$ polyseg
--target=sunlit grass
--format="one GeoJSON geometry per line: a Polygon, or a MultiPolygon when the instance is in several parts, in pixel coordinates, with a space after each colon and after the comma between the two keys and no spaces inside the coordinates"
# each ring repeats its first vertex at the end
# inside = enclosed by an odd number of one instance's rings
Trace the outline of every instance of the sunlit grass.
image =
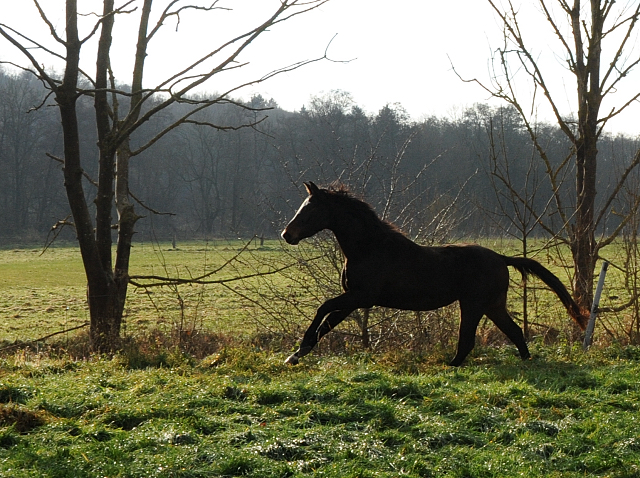
{"type": "MultiPolygon", "coordinates": [[[[45,353],[33,347],[4,352],[0,361],[0,476],[21,477],[320,477],[579,477],[588,476],[631,477],[640,475],[640,380],[640,351],[634,347],[597,347],[585,354],[579,346],[561,338],[549,346],[536,339],[531,344],[533,360],[522,362],[512,347],[478,346],[461,369],[445,366],[452,351],[446,343],[419,354],[399,346],[374,354],[355,347],[350,354],[310,354],[296,367],[283,366],[284,354],[271,344],[265,347],[216,344],[217,353],[199,361],[179,347],[129,340],[121,353],[112,358],[88,356],[77,362],[60,348],[45,353]]],[[[232,289],[217,285],[130,289],[127,306],[125,338],[152,330],[205,329],[235,338],[260,333],[258,317],[283,303],[295,305],[296,319],[304,325],[319,300],[306,285],[313,282],[303,267],[284,274],[234,283],[232,289]]],[[[39,337],[87,321],[84,275],[76,247],[63,247],[47,250],[0,250],[0,332],[5,343],[39,337]]],[[[169,245],[136,244],[130,274],[193,277],[214,270],[235,256],[244,244],[240,242],[180,244],[176,251],[169,245]]],[[[297,259],[284,253],[276,241],[254,246],[215,276],[220,279],[270,270],[297,259]]],[[[539,289],[533,312],[537,322],[560,327],[570,320],[551,294],[539,289]]],[[[511,307],[517,313],[518,280],[513,281],[511,307]]],[[[560,275],[557,263],[544,264],[560,275]]],[[[338,274],[327,264],[327,278],[338,274]]]]}
{"type": "Polygon", "coordinates": [[[296,369],[282,365],[283,355],[227,349],[195,365],[176,355],[161,368],[131,369],[126,357],[77,363],[66,359],[20,355],[6,358],[0,365],[0,412],[12,408],[22,410],[22,416],[7,412],[0,416],[0,476],[148,477],[253,476],[257,477],[468,476],[507,477],[637,476],[640,459],[640,435],[638,431],[640,354],[634,348],[587,355],[537,350],[539,358],[525,363],[500,350],[490,350],[459,370],[440,364],[398,361],[396,356],[310,359],[296,369]],[[32,416],[39,417],[28,426],[21,422],[32,416]],[[414,366],[417,373],[399,372],[414,366]]]}
{"type": "MultiPolygon", "coordinates": [[[[0,250],[0,338],[5,341],[29,340],[86,323],[89,319],[86,297],[86,281],[78,247],[51,247],[43,254],[41,249],[22,249],[0,250]]],[[[170,331],[175,328],[204,328],[211,331],[243,333],[251,330],[255,323],[243,320],[255,312],[254,307],[229,288],[214,284],[203,286],[180,286],[177,290],[167,287],[129,288],[125,313],[124,334],[134,334],[151,329],[170,331]]],[[[175,250],[168,244],[136,244],[132,253],[130,274],[186,278],[198,276],[219,268],[240,251],[246,243],[240,241],[211,243],[197,242],[182,244],[175,250]]],[[[274,242],[262,248],[252,246],[238,259],[209,279],[225,279],[270,270],[265,266],[278,243],[274,242]],[[249,262],[261,255],[256,264],[249,262]]]]}

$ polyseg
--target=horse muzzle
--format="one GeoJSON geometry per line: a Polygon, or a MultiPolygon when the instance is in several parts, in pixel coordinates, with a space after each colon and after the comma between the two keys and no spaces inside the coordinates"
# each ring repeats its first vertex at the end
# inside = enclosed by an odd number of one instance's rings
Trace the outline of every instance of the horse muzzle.
{"type": "Polygon", "coordinates": [[[292,245],[296,245],[299,243],[300,239],[295,235],[286,229],[282,232],[281,236],[288,244],[292,245]]]}

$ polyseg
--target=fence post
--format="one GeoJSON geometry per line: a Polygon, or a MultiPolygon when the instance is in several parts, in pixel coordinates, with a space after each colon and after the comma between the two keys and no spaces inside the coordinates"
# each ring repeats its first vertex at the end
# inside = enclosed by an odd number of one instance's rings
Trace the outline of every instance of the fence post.
{"type": "Polygon", "coordinates": [[[590,314],[590,318],[587,326],[583,343],[583,350],[587,350],[590,346],[592,342],[592,337],[594,330],[596,317],[599,307],[600,298],[604,284],[606,273],[609,263],[605,260],[602,264],[601,270],[597,286],[590,314]]]}

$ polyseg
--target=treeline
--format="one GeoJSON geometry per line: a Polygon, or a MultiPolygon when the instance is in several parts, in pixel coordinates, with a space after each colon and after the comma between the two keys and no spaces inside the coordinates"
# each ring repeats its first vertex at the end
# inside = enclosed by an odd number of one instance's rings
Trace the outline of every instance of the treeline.
{"type": "MultiPolygon", "coordinates": [[[[388,105],[373,115],[362,110],[347,92],[335,91],[315,97],[297,113],[281,110],[275,101],[256,96],[242,106],[232,102],[201,112],[197,120],[174,129],[159,142],[135,156],[131,166],[131,195],[139,202],[138,213],[146,217],[138,222],[138,239],[201,238],[275,236],[299,204],[302,194],[302,180],[326,184],[339,180],[373,204],[378,212],[412,236],[431,241],[445,240],[452,232],[460,236],[502,234],[512,229],[516,211],[523,212],[517,198],[524,196],[531,207],[543,212],[553,190],[546,179],[548,168],[563,164],[572,151],[557,127],[542,124],[537,127],[547,146],[546,162],[541,160],[516,111],[479,104],[448,118],[411,119],[400,105],[388,105]]],[[[0,242],[41,240],[72,222],[64,191],[61,160],[62,140],[57,108],[49,106],[46,89],[28,74],[11,74],[0,70],[0,242]]],[[[599,197],[604,199],[637,147],[637,139],[604,135],[599,152],[599,197]]],[[[83,98],[80,109],[87,197],[96,195],[90,180],[97,175],[96,138],[90,98],[83,98]]],[[[156,116],[133,141],[134,147],[181,117],[180,104],[156,116]]],[[[575,173],[567,166],[557,178],[566,207],[570,209],[575,173]]],[[[72,225],[61,233],[65,238],[73,238],[72,225]]],[[[610,225],[616,222],[613,203],[610,225]]]]}

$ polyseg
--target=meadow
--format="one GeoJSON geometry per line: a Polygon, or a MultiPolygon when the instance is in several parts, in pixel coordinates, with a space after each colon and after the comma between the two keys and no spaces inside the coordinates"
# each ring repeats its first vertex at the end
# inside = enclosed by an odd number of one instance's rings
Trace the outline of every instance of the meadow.
{"type": "Polygon", "coordinates": [[[154,366],[137,367],[124,355],[82,362],[25,352],[4,358],[0,364],[0,476],[7,477],[322,477],[350,478],[379,477],[637,477],[640,473],[640,349],[631,347],[590,354],[534,347],[534,359],[523,363],[503,348],[486,349],[463,368],[449,368],[439,360],[400,354],[311,357],[296,369],[282,364],[285,354],[227,348],[198,362],[173,350],[154,366]]]}
{"type": "MultiPolygon", "coordinates": [[[[131,274],[194,277],[218,271],[208,278],[222,283],[130,288],[121,352],[110,358],[78,353],[86,339],[86,327],[34,342],[28,342],[87,322],[83,271],[74,246],[54,247],[43,254],[36,247],[0,250],[0,476],[5,477],[417,477],[640,477],[640,348],[613,339],[599,327],[595,346],[585,353],[571,331],[566,313],[545,290],[532,289],[531,314],[540,325],[530,345],[534,359],[521,362],[513,346],[498,339],[489,323],[481,326],[479,344],[462,368],[446,366],[454,351],[456,307],[430,315],[398,315],[394,312],[372,313],[370,350],[363,349],[354,320],[328,335],[323,345],[294,368],[282,364],[321,298],[337,287],[337,266],[326,249],[318,266],[316,246],[283,251],[277,242],[235,242],[178,244],[136,244],[131,274]]],[[[613,273],[606,300],[623,300],[613,273]]],[[[512,287],[514,315],[518,319],[518,277],[512,287]]]]}
{"type": "MultiPolygon", "coordinates": [[[[136,243],[132,254],[130,275],[135,276],[159,276],[185,279],[211,274],[205,280],[215,283],[156,286],[153,280],[136,280],[148,287],[130,286],[125,311],[122,335],[134,338],[150,331],[179,336],[201,332],[249,339],[253,337],[284,340],[283,345],[291,345],[305,329],[317,306],[325,299],[338,293],[341,260],[331,243],[320,242],[292,247],[273,241],[236,241],[185,242],[174,249],[170,243],[136,243]]],[[[81,328],[55,338],[72,338],[89,322],[84,275],[78,247],[62,244],[44,251],[40,248],[18,248],[0,249],[0,347],[33,340],[77,327],[81,328]]],[[[416,343],[418,334],[422,337],[419,345],[455,345],[457,329],[457,307],[420,315],[374,309],[369,320],[370,344],[383,347],[386,342],[416,343]],[[391,329],[402,332],[390,338],[391,329]]],[[[548,340],[574,340],[576,336],[565,311],[555,295],[547,290],[540,281],[532,280],[528,286],[528,311],[533,335],[548,340]]],[[[601,316],[595,339],[608,343],[613,339],[629,342],[625,337],[632,334],[628,311],[601,316]]],[[[616,267],[610,267],[600,306],[615,307],[629,300],[622,274],[616,267]]],[[[544,252],[533,257],[556,273],[567,286],[571,282],[570,271],[561,255],[544,252]]],[[[512,284],[509,293],[510,309],[516,321],[522,321],[522,283],[519,273],[511,271],[512,284]]],[[[361,339],[362,327],[355,323],[363,317],[356,316],[356,321],[347,321],[340,326],[342,347],[361,339]]],[[[482,321],[478,335],[481,343],[505,343],[490,322],[482,321]]],[[[485,245],[506,254],[515,255],[517,251],[513,241],[486,241],[485,245]]]]}
{"type": "MultiPolygon", "coordinates": [[[[48,248],[44,254],[42,248],[15,248],[0,250],[0,338],[5,344],[31,340],[87,323],[89,319],[86,297],[86,281],[78,248],[71,244],[48,248]]],[[[177,329],[205,329],[211,332],[251,333],[253,324],[247,324],[245,319],[256,305],[242,299],[243,284],[238,282],[233,289],[215,284],[138,288],[131,286],[128,293],[123,332],[125,336],[138,334],[152,329],[167,333],[177,329]]],[[[131,260],[131,275],[159,275],[165,277],[187,278],[209,273],[232,260],[225,268],[215,275],[214,280],[222,280],[269,271],[274,258],[282,255],[276,241],[262,247],[240,241],[192,242],[173,249],[171,244],[154,244],[136,243],[131,260]],[[240,251],[244,252],[233,261],[240,251]]],[[[274,277],[282,283],[284,278],[274,277]]]]}

